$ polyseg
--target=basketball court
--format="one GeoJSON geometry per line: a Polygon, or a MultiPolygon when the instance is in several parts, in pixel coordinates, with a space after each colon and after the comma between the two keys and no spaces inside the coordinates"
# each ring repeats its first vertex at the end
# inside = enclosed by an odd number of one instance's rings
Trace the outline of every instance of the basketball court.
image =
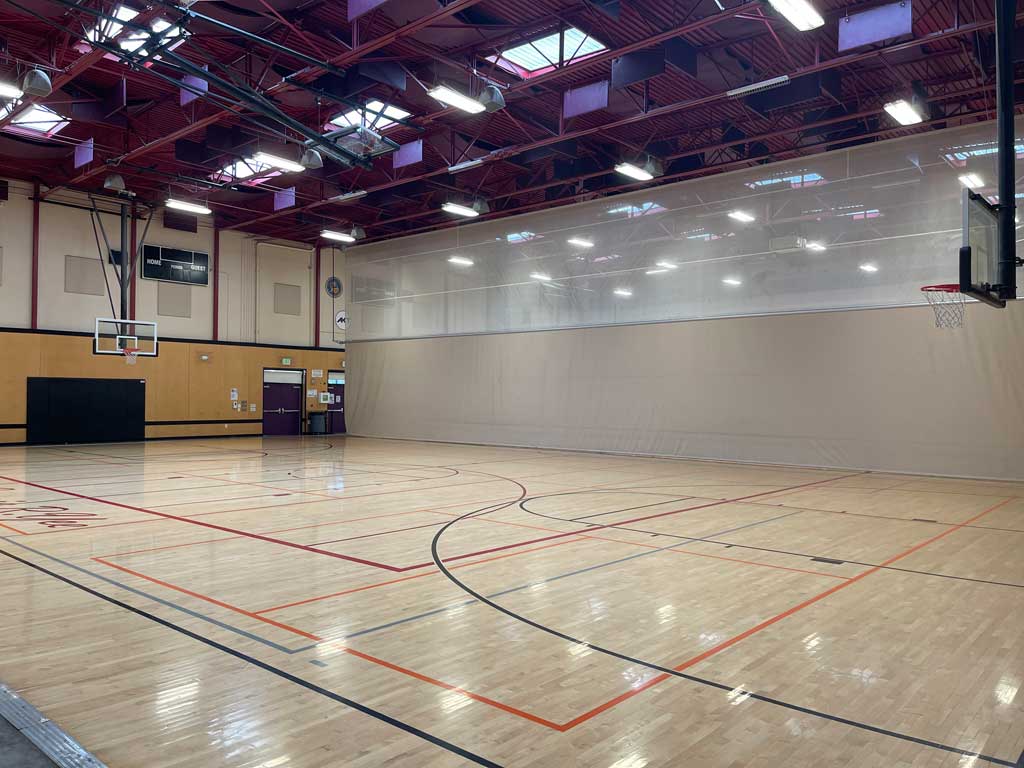
{"type": "Polygon", "coordinates": [[[1018,300],[1019,176],[1024,161],[1019,12],[1014,3],[660,0],[516,1],[292,0],[202,4],[0,0],[0,768],[985,768],[1024,768],[1024,305],[1018,300]]]}

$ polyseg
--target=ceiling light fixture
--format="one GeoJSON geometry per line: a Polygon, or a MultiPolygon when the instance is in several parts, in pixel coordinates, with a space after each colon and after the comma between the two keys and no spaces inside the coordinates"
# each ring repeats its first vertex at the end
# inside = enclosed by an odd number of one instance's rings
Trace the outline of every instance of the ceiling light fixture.
{"type": "Polygon", "coordinates": [[[353,243],[357,240],[351,233],[334,231],[325,229],[321,231],[320,236],[325,239],[346,243],[353,243]]]}
{"type": "Polygon", "coordinates": [[[53,90],[51,80],[48,74],[40,69],[32,69],[27,72],[23,79],[21,87],[24,93],[34,97],[43,98],[50,96],[53,90]]]}
{"type": "Polygon", "coordinates": [[[664,168],[661,162],[656,158],[648,156],[642,161],[638,160],[634,161],[623,161],[615,166],[615,170],[619,173],[639,181],[649,181],[664,174],[664,168]]]}
{"type": "Polygon", "coordinates": [[[656,261],[656,266],[660,268],[671,270],[677,269],[678,265],[674,263],[665,261],[656,261]]]}
{"type": "Polygon", "coordinates": [[[615,295],[623,297],[631,297],[633,294],[631,290],[627,289],[623,289],[615,289],[613,292],[615,295]]]}
{"type": "Polygon", "coordinates": [[[824,25],[824,20],[818,11],[806,0],[768,0],[772,7],[783,16],[799,31],[808,31],[824,25]]]}
{"type": "Polygon", "coordinates": [[[648,270],[644,273],[647,275],[652,275],[665,273],[669,271],[668,269],[664,268],[657,268],[655,269],[648,270]]]}
{"type": "Polygon", "coordinates": [[[337,195],[329,199],[329,202],[333,202],[338,203],[347,202],[364,197],[369,193],[365,190],[356,190],[337,195]]]}
{"type": "Polygon", "coordinates": [[[983,186],[984,182],[978,174],[974,173],[968,173],[959,176],[958,179],[961,184],[969,189],[976,189],[983,186]]]}
{"type": "Polygon", "coordinates": [[[474,266],[474,261],[468,258],[460,256],[452,256],[448,258],[448,262],[454,264],[462,266],[474,266]]]}
{"type": "Polygon", "coordinates": [[[506,103],[503,95],[500,89],[496,86],[492,84],[488,84],[482,90],[478,100],[484,107],[487,112],[492,113],[500,110],[504,108],[506,103]]]}
{"type": "Polygon", "coordinates": [[[308,147],[304,152],[300,160],[300,164],[304,169],[313,170],[320,169],[324,166],[322,155],[316,150],[308,147]]]}
{"type": "Polygon", "coordinates": [[[548,275],[542,273],[534,272],[530,274],[530,278],[536,280],[544,282],[550,282],[552,278],[548,275]]]}
{"type": "Polygon", "coordinates": [[[876,265],[868,263],[859,265],[859,269],[868,273],[876,273],[879,269],[876,265]]]}
{"type": "Polygon", "coordinates": [[[804,247],[808,250],[816,252],[821,252],[826,250],[826,246],[818,242],[807,242],[804,247]]]}
{"type": "Polygon", "coordinates": [[[212,213],[211,209],[201,204],[172,198],[168,198],[166,202],[166,207],[191,213],[203,215],[209,215],[212,213]]]}
{"type": "Polygon", "coordinates": [[[746,212],[738,210],[735,210],[728,213],[729,218],[744,223],[749,223],[755,220],[754,216],[746,212]]]}
{"type": "Polygon", "coordinates": [[[788,75],[780,76],[738,87],[727,91],[726,95],[731,98],[735,98],[768,90],[788,84],[791,81],[788,75]]]}
{"type": "Polygon", "coordinates": [[[594,242],[583,238],[577,237],[572,237],[567,240],[568,244],[576,246],[582,248],[591,248],[594,246],[594,242]]]}
{"type": "Polygon", "coordinates": [[[19,88],[11,83],[0,82],[0,98],[11,99],[20,99],[25,93],[19,88]]]}
{"type": "Polygon", "coordinates": [[[456,108],[471,114],[476,114],[485,111],[486,108],[484,104],[446,85],[439,85],[428,90],[427,94],[436,100],[448,106],[456,108]]]}
{"type": "Polygon", "coordinates": [[[923,121],[923,116],[917,107],[905,98],[884,104],[884,109],[889,115],[901,125],[905,126],[917,124],[923,121]]]}
{"type": "Polygon", "coordinates": [[[489,208],[486,202],[481,200],[473,201],[471,206],[461,204],[449,201],[444,203],[440,208],[447,213],[468,218],[473,218],[478,216],[482,213],[488,212],[489,208]]]}
{"type": "Polygon", "coordinates": [[[722,279],[722,283],[731,286],[738,286],[742,285],[742,280],[734,277],[727,277],[722,279]]]}
{"type": "Polygon", "coordinates": [[[468,160],[452,165],[447,168],[448,173],[454,174],[481,166],[485,162],[485,158],[479,158],[468,160]]]}
{"type": "Polygon", "coordinates": [[[252,159],[258,162],[289,172],[302,172],[306,168],[300,163],[265,152],[260,151],[255,154],[252,159]]]}

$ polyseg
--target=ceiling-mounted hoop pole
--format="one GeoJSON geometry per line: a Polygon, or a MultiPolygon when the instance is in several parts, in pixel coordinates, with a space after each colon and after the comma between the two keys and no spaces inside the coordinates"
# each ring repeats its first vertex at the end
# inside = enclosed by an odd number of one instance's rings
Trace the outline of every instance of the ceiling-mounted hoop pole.
{"type": "Polygon", "coordinates": [[[1015,187],[1014,87],[1014,68],[1015,0],[996,0],[996,71],[998,155],[999,169],[998,192],[999,196],[998,223],[999,256],[997,277],[999,298],[1003,301],[1016,299],[1016,270],[1018,263],[1016,258],[1015,187]]]}

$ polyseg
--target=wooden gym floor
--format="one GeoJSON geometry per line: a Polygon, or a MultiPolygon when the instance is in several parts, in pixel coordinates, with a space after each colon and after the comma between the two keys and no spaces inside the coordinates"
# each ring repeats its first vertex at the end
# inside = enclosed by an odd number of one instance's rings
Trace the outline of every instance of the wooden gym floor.
{"type": "Polygon", "coordinates": [[[0,449],[0,678],[112,768],[500,765],[605,768],[768,766],[1019,766],[1024,745],[1024,484],[368,439],[248,439],[0,449]]]}

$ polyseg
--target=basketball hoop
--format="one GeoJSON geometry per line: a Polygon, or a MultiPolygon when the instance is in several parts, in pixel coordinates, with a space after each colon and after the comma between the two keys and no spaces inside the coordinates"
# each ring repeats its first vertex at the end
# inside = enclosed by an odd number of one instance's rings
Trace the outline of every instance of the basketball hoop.
{"type": "Polygon", "coordinates": [[[126,347],[121,350],[125,358],[125,362],[129,365],[136,365],[138,354],[140,350],[137,348],[126,347]]]}
{"type": "Polygon", "coordinates": [[[965,312],[966,296],[960,292],[959,284],[942,284],[938,285],[923,286],[921,290],[929,304],[934,310],[936,327],[949,329],[963,327],[965,312]]]}

